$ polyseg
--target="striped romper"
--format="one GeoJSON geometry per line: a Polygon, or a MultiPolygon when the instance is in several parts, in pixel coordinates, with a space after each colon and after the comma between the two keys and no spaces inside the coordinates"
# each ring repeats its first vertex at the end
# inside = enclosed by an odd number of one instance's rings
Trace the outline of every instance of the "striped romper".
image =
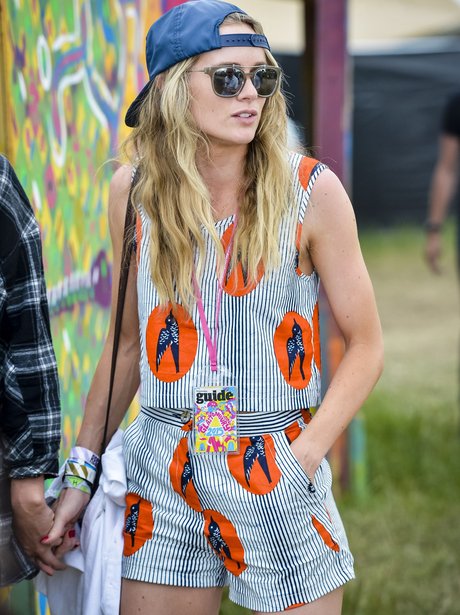
{"type": "MultiPolygon", "coordinates": [[[[283,611],[316,600],[353,578],[353,560],[331,490],[331,470],[325,458],[315,474],[313,487],[289,445],[306,428],[311,417],[309,410],[320,403],[320,351],[318,301],[319,280],[316,272],[305,276],[298,267],[300,232],[313,183],[325,167],[313,159],[291,153],[296,221],[287,216],[280,226],[281,266],[267,277],[261,268],[256,283],[248,282],[239,263],[224,281],[219,320],[218,363],[229,382],[219,382],[239,387],[238,429],[240,445],[238,453],[193,453],[191,442],[191,413],[193,388],[212,383],[209,354],[196,305],[190,315],[184,308],[161,308],[150,276],[149,253],[149,220],[141,208],[137,225],[138,293],[141,346],[141,412],[124,434],[124,446],[128,483],[124,533],[123,578],[181,587],[208,588],[229,585],[229,598],[243,607],[264,612],[283,611]]],[[[212,333],[218,287],[215,252],[208,236],[205,272],[200,280],[204,310],[212,333]]],[[[215,222],[225,250],[233,233],[234,216],[215,222]]]]}

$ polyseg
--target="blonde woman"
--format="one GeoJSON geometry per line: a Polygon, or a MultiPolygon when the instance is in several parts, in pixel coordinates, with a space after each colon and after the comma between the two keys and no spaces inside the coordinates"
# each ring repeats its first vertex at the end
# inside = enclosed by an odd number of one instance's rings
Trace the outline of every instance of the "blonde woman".
{"type": "MultiPolygon", "coordinates": [[[[256,612],[336,615],[341,612],[342,586],[353,577],[353,560],[331,492],[331,473],[325,455],[365,400],[381,373],[382,339],[372,288],[359,248],[353,210],[344,190],[334,174],[317,161],[286,151],[286,105],[280,89],[281,74],[259,24],[234,5],[214,0],[196,0],[174,8],[153,24],[147,37],[146,52],[150,80],[130,108],[125,121],[134,129],[125,146],[140,177],[133,194],[137,212],[136,257],[131,266],[120,346],[110,433],[117,428],[140,383],[141,412],[124,434],[127,485],[121,613],[218,615],[222,587],[228,585],[231,600],[256,612]],[[345,354],[322,402],[320,398],[320,363],[318,298],[319,275],[346,343],[345,354]]],[[[112,327],[90,390],[75,455],[77,464],[96,463],[101,445],[113,331],[112,327]]],[[[111,183],[109,212],[114,251],[114,289],[120,267],[123,225],[132,170],[126,166],[117,171],[111,183]]],[[[73,479],[64,491],[49,540],[56,545],[89,500],[85,487],[73,479]]]]}

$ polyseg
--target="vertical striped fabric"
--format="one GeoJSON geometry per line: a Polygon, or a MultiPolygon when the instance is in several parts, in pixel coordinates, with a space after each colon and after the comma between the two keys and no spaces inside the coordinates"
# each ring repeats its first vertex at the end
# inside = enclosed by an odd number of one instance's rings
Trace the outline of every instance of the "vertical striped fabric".
{"type": "MultiPolygon", "coordinates": [[[[314,356],[305,368],[312,371],[307,385],[299,389],[292,386],[280,369],[274,346],[274,334],[288,313],[299,314],[314,329],[312,322],[318,298],[319,279],[315,271],[310,275],[299,274],[296,270],[297,256],[295,242],[295,232],[298,224],[302,224],[313,185],[325,166],[319,163],[314,166],[307,185],[303,186],[298,176],[303,157],[297,154],[290,154],[294,180],[293,214],[282,221],[280,232],[281,267],[268,276],[264,276],[252,291],[242,296],[233,296],[224,291],[221,306],[218,341],[218,360],[221,371],[227,375],[228,381],[217,383],[237,385],[239,392],[239,407],[241,411],[273,411],[316,406],[320,403],[320,372],[314,356]]],[[[196,306],[191,315],[198,334],[197,354],[187,373],[174,382],[166,382],[160,379],[149,364],[146,332],[150,315],[158,305],[158,295],[151,281],[149,259],[149,220],[140,207],[141,239],[137,246],[139,262],[138,277],[138,295],[141,338],[141,404],[146,407],[181,408],[192,407],[192,391],[194,386],[204,386],[212,383],[208,352],[196,306]]],[[[218,288],[215,253],[209,237],[205,236],[208,248],[205,272],[200,283],[206,317],[213,337],[215,326],[215,307],[218,288]]],[[[217,232],[221,237],[234,221],[233,215],[216,223],[217,232]]],[[[311,332],[304,334],[303,344],[311,348],[316,343],[311,332]]],[[[179,361],[181,354],[181,332],[179,327],[179,361]]]]}
{"type": "MultiPolygon", "coordinates": [[[[247,608],[263,612],[278,612],[300,604],[311,602],[341,586],[353,577],[353,561],[331,493],[331,472],[327,460],[323,460],[315,476],[316,492],[308,491],[308,478],[291,450],[283,429],[265,435],[266,445],[270,438],[274,446],[266,451],[271,477],[267,492],[262,495],[251,490],[237,478],[232,470],[232,456],[221,454],[200,454],[190,456],[194,487],[198,497],[200,509],[195,511],[176,490],[171,488],[171,468],[180,473],[182,468],[175,465],[174,454],[185,438],[190,451],[190,432],[156,419],[143,411],[125,432],[124,447],[130,492],[150,503],[154,526],[144,536],[144,544],[123,560],[123,577],[153,583],[196,588],[230,586],[230,600],[247,608]],[[206,538],[206,520],[219,520],[223,540],[229,547],[225,558],[218,557],[206,538]],[[332,541],[329,545],[314,526],[320,524],[332,541]],[[242,545],[238,553],[235,544],[242,545]]],[[[268,426],[259,422],[259,429],[268,426]]],[[[299,418],[300,428],[306,427],[299,418]]]]}
{"type": "MultiPolygon", "coordinates": [[[[192,407],[193,387],[212,384],[208,352],[196,307],[190,315],[193,327],[184,326],[183,312],[158,312],[158,297],[149,274],[149,221],[141,207],[137,235],[139,317],[141,334],[141,412],[124,434],[124,449],[128,484],[123,571],[124,578],[153,583],[197,588],[230,586],[230,599],[244,607],[263,612],[278,612],[316,600],[353,578],[353,560],[331,490],[332,477],[328,462],[324,458],[314,478],[314,489],[289,444],[306,426],[300,409],[316,406],[320,401],[319,339],[317,306],[319,286],[318,274],[304,275],[299,271],[296,239],[304,219],[314,183],[325,166],[293,153],[290,158],[294,179],[293,206],[279,228],[281,265],[275,272],[263,277],[254,288],[224,289],[219,325],[218,352],[221,379],[217,384],[239,387],[240,452],[234,455],[214,453],[193,454],[188,408],[192,407]]],[[[206,319],[214,337],[216,300],[218,289],[215,253],[210,239],[205,236],[208,248],[203,277],[199,279],[206,319]]],[[[224,244],[235,220],[231,216],[216,223],[216,229],[224,244]]]]}

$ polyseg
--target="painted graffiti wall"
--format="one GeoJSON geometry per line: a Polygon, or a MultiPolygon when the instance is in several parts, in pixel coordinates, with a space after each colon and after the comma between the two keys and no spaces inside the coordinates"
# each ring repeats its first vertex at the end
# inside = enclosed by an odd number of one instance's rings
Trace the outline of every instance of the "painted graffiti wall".
{"type": "MultiPolygon", "coordinates": [[[[184,0],[0,0],[0,150],[10,159],[30,199],[41,229],[53,338],[60,376],[63,417],[63,437],[62,458],[66,456],[78,431],[87,393],[108,327],[111,286],[111,250],[107,216],[108,189],[120,143],[127,133],[123,120],[126,109],[146,81],[144,40],[148,28],[162,13],[184,0]]],[[[9,590],[2,590],[0,604],[5,597],[18,612],[49,613],[44,597],[33,593],[28,582],[9,590]]],[[[137,409],[134,403],[129,418],[133,417],[137,409]]]]}
{"type": "Polygon", "coordinates": [[[114,166],[109,160],[117,155],[118,143],[126,135],[123,120],[125,109],[145,82],[144,41],[146,29],[164,10],[166,3],[158,0],[8,0],[2,4],[6,11],[2,51],[6,95],[3,103],[7,108],[1,116],[7,119],[4,133],[6,142],[2,144],[30,198],[41,228],[53,336],[60,376],[63,413],[63,449],[65,454],[77,431],[90,382],[105,337],[108,323],[111,285],[111,253],[107,214],[108,187],[114,166]]]}

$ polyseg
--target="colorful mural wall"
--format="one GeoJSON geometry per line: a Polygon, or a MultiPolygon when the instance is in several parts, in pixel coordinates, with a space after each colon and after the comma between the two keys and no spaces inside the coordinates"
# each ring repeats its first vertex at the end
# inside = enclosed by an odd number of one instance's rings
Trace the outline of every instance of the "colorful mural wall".
{"type": "MultiPolygon", "coordinates": [[[[163,12],[185,0],[0,0],[0,149],[11,161],[31,201],[41,228],[53,337],[60,375],[63,416],[63,458],[66,454],[78,431],[88,389],[105,337],[108,325],[111,283],[111,251],[107,215],[108,188],[119,143],[127,135],[123,120],[126,109],[146,80],[144,39],[147,29],[163,12]]],[[[20,585],[13,590],[12,606],[22,613],[47,613],[46,601],[40,596],[31,594],[20,585]]],[[[133,403],[131,416],[137,411],[133,403]]],[[[0,604],[6,595],[2,590],[0,604]]]]}
{"type": "Polygon", "coordinates": [[[118,143],[126,134],[123,120],[125,109],[145,82],[144,41],[146,29],[163,11],[174,3],[157,0],[7,0],[2,3],[3,20],[2,54],[4,99],[1,116],[4,120],[2,149],[9,157],[30,198],[41,227],[53,336],[58,362],[62,392],[64,450],[68,448],[78,429],[85,400],[94,368],[106,334],[109,312],[111,281],[110,240],[107,219],[108,187],[114,164],[107,161],[117,156],[118,143]]]}

